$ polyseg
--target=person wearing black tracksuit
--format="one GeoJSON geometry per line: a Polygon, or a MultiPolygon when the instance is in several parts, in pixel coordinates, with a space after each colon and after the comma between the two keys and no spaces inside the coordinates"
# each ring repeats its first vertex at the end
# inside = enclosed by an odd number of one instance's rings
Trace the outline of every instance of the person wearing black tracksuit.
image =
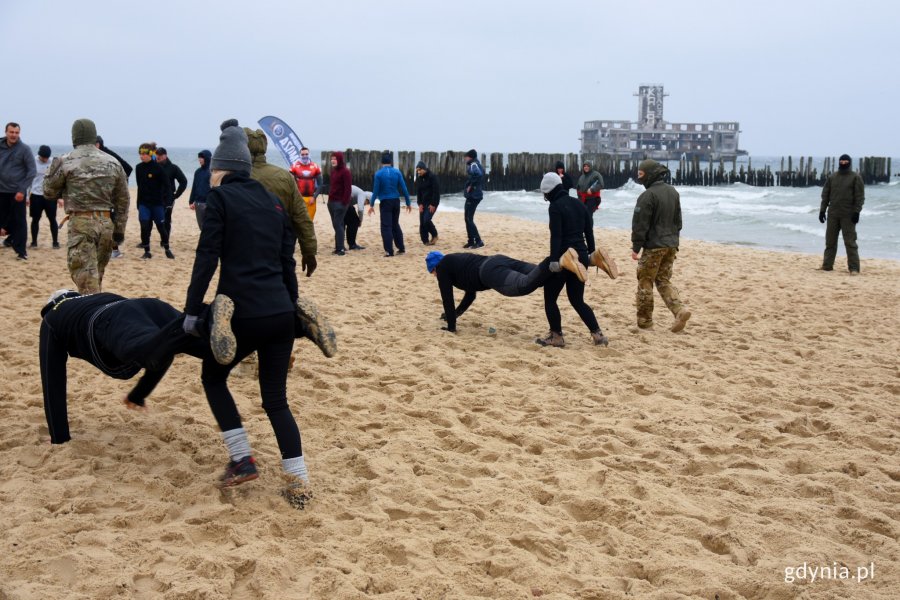
{"type": "Polygon", "coordinates": [[[167,149],[160,147],[157,152],[157,160],[165,175],[165,179],[167,186],[164,200],[165,214],[165,225],[171,237],[172,213],[175,201],[184,193],[187,186],[187,179],[182,170],[168,159],[167,149]]]}
{"type": "Polygon", "coordinates": [[[167,257],[175,259],[169,248],[169,232],[165,225],[165,201],[168,185],[165,180],[165,172],[154,158],[155,148],[152,144],[142,144],[139,150],[141,161],[135,168],[137,191],[137,203],[139,215],[141,242],[141,247],[145,250],[142,258],[147,259],[153,258],[150,249],[150,236],[154,223],[161,239],[161,243],[167,257]]]}
{"type": "Polygon", "coordinates": [[[291,224],[280,201],[258,182],[250,178],[251,160],[247,136],[234,119],[223,123],[220,143],[210,160],[212,188],[207,195],[207,206],[186,298],[184,328],[187,333],[194,333],[198,314],[203,306],[203,299],[212,278],[220,264],[217,293],[232,298],[234,309],[231,324],[237,346],[234,360],[226,366],[208,358],[203,361],[201,380],[214,416],[220,428],[231,459],[220,480],[223,486],[235,485],[258,477],[248,438],[227,382],[231,369],[254,351],[258,352],[259,382],[262,404],[274,431],[281,454],[284,471],[306,483],[308,476],[302,451],[300,431],[288,405],[286,383],[294,337],[298,287],[293,254],[295,239],[291,224]]]}
{"type": "Polygon", "coordinates": [[[443,255],[439,252],[431,252],[426,259],[426,264],[430,272],[434,273],[437,279],[444,311],[442,317],[447,321],[447,325],[441,328],[451,332],[456,332],[456,321],[475,300],[477,292],[492,289],[505,296],[514,297],[528,295],[543,285],[552,275],[549,266],[551,261],[548,257],[538,265],[514,259],[504,255],[485,256],[472,253],[455,253],[443,255]],[[464,290],[464,295],[458,306],[454,305],[453,287],[464,290]]]}
{"type": "MultiPolygon", "coordinates": [[[[550,250],[550,261],[558,264],[564,252],[571,248],[578,254],[578,260],[586,267],[591,264],[589,257],[595,250],[595,243],[591,215],[581,201],[570,196],[557,173],[547,173],[542,180],[540,188],[549,204],[550,250]]],[[[555,275],[544,284],[544,306],[550,330],[548,336],[536,340],[539,345],[564,347],[560,311],[556,300],[565,286],[570,303],[589,330],[595,345],[608,345],[608,340],[602,333],[592,308],[584,302],[585,285],[573,272],[556,269],[555,275]]]]}
{"type": "Polygon", "coordinates": [[[420,224],[420,237],[424,245],[434,245],[438,237],[438,233],[432,219],[440,203],[440,196],[439,181],[436,175],[429,169],[424,161],[419,161],[416,166],[416,192],[420,224]]]}
{"type": "Polygon", "coordinates": [[[163,301],[151,298],[129,299],[110,293],[100,293],[83,296],[74,291],[60,290],[41,311],[42,319],[40,330],[39,357],[45,412],[52,444],[66,443],[71,439],[67,411],[67,357],[83,359],[113,378],[130,379],[143,368],[144,374],[126,397],[126,405],[132,408],[144,406],[147,397],[167,372],[175,354],[184,353],[200,358],[210,355],[208,342],[186,334],[181,329],[182,313],[163,301]]]}

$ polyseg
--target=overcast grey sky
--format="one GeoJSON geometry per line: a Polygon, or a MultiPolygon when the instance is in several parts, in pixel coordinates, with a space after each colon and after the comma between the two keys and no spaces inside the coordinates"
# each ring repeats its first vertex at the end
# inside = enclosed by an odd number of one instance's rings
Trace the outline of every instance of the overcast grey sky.
{"type": "Polygon", "coordinates": [[[664,83],[666,90],[665,119],[671,121],[737,120],[741,125],[741,147],[756,155],[899,155],[897,111],[900,4],[894,0],[689,2],[535,0],[468,2],[415,0],[303,2],[266,0],[176,1],[88,0],[0,0],[0,55],[4,69],[0,120],[20,122],[23,140],[31,144],[68,143],[72,120],[90,116],[109,145],[134,145],[149,139],[168,146],[213,146],[222,119],[235,116],[246,126],[268,113],[285,119],[311,147],[381,149],[576,152],[584,120],[637,118],[636,90],[639,83],[664,83]]]}

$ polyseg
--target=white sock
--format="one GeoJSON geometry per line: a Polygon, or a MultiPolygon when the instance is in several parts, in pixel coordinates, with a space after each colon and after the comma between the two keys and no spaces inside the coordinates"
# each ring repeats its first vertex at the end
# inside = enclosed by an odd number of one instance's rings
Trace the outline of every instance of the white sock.
{"type": "Polygon", "coordinates": [[[285,473],[299,477],[305,483],[309,483],[308,471],[305,462],[304,456],[302,455],[298,457],[287,459],[282,459],[283,469],[285,473]]]}
{"type": "Polygon", "coordinates": [[[221,432],[223,440],[227,447],[231,460],[236,462],[245,457],[253,455],[245,429],[241,427],[227,431],[221,432]]]}

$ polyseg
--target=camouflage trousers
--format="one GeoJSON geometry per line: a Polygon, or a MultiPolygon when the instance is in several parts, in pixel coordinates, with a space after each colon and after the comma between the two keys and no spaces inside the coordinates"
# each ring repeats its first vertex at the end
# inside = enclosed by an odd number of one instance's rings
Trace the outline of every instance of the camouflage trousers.
{"type": "Polygon", "coordinates": [[[644,249],[638,262],[637,269],[638,288],[636,295],[637,319],[639,326],[645,327],[651,325],[654,304],[653,289],[655,285],[664,302],[673,314],[677,314],[683,307],[677,290],[671,283],[672,269],[678,250],[677,248],[660,248],[656,249],[644,249]]]}
{"type": "Polygon", "coordinates": [[[113,223],[110,218],[98,213],[91,215],[71,215],[68,226],[67,265],[73,281],[81,294],[99,293],[101,291],[103,275],[110,258],[113,242],[113,223]]]}

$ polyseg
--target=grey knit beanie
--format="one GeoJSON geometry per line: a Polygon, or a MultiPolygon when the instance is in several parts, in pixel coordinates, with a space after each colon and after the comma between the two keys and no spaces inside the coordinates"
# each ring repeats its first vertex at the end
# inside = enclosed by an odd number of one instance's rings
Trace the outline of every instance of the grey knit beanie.
{"type": "Polygon", "coordinates": [[[540,191],[545,194],[549,193],[551,191],[557,186],[562,184],[562,179],[557,173],[549,172],[544,175],[540,184],[540,191]]]}
{"type": "Polygon", "coordinates": [[[240,126],[227,126],[222,131],[219,144],[213,153],[210,166],[211,170],[220,170],[238,172],[246,174],[250,173],[252,164],[247,135],[240,126]]]}

